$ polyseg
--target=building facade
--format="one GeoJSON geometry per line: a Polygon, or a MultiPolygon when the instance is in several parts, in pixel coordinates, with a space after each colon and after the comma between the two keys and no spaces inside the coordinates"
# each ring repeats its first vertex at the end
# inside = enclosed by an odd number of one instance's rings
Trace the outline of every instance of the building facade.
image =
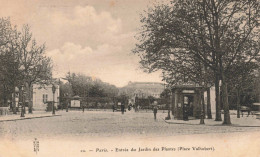
{"type": "Polygon", "coordinates": [[[160,98],[160,94],[163,92],[164,88],[164,84],[155,82],[129,82],[128,85],[122,88],[121,88],[119,93],[122,94],[122,93],[125,94],[129,95],[133,97],[147,98],[148,96],[152,96],[156,98],[160,98]]]}
{"type": "Polygon", "coordinates": [[[53,92],[53,88],[52,90],[53,84],[47,85],[42,86],[38,84],[33,84],[33,110],[40,111],[45,111],[47,108],[47,104],[48,102],[52,102],[54,99],[54,105],[57,107],[59,104],[60,89],[58,84],[55,85],[56,89],[54,95],[53,92]]]}
{"type": "Polygon", "coordinates": [[[164,87],[165,88],[163,83],[153,82],[129,82],[128,85],[127,85],[119,90],[119,94],[123,94],[129,96],[130,98],[129,102],[132,103],[136,102],[135,101],[135,98],[147,98],[150,96],[154,97],[155,98],[160,98],[160,94],[164,91],[164,87]]]}

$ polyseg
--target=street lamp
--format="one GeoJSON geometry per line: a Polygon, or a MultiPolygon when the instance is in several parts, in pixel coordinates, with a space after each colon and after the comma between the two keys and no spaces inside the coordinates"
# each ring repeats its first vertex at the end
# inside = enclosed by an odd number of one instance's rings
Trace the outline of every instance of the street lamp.
{"type": "Polygon", "coordinates": [[[66,102],[65,100],[66,104],[66,112],[68,112],[69,102],[68,93],[66,93],[66,100],[65,98],[66,102]]]}
{"type": "Polygon", "coordinates": [[[52,115],[55,115],[54,100],[54,96],[56,89],[55,85],[53,84],[52,86],[53,98],[52,112],[52,115]]]}

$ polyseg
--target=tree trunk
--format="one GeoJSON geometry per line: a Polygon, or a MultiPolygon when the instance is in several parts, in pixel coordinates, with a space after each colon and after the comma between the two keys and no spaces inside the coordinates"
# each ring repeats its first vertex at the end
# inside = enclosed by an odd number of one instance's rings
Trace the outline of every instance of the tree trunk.
{"type": "Polygon", "coordinates": [[[15,95],[16,91],[15,90],[15,85],[13,88],[12,100],[13,114],[17,114],[16,103],[15,99],[15,95]]]}
{"type": "Polygon", "coordinates": [[[207,91],[207,117],[208,119],[212,119],[211,107],[210,96],[210,88],[208,88],[207,91]]]}
{"type": "Polygon", "coordinates": [[[0,96],[1,94],[0,100],[3,99],[1,103],[0,101],[0,105],[2,102],[4,106],[9,106],[7,104],[7,100],[6,93],[7,93],[5,89],[5,85],[3,83],[0,88],[1,91],[2,89],[2,94],[0,90],[0,96]]]}
{"type": "Polygon", "coordinates": [[[32,85],[33,84],[29,83],[27,85],[28,101],[28,109],[30,114],[34,113],[32,111],[33,107],[32,96],[33,88],[32,90],[32,85]]]}
{"type": "Polygon", "coordinates": [[[170,91],[172,92],[171,103],[171,114],[173,118],[171,119],[174,119],[175,114],[175,110],[174,112],[175,108],[175,101],[176,97],[175,99],[176,94],[175,96],[175,90],[170,91]]]}
{"type": "Polygon", "coordinates": [[[198,101],[199,99],[200,111],[201,109],[200,118],[200,124],[205,124],[204,119],[204,114],[203,109],[204,111],[203,107],[204,109],[204,103],[203,105],[204,101],[203,95],[201,90],[203,89],[199,89],[199,97],[198,101]]]}
{"type": "Polygon", "coordinates": [[[224,120],[223,124],[226,125],[230,125],[231,123],[230,115],[229,110],[228,95],[227,86],[227,82],[225,81],[225,77],[223,73],[222,74],[222,83],[223,81],[222,90],[223,100],[224,116],[224,120]]]}
{"type": "Polygon", "coordinates": [[[215,121],[222,121],[221,115],[220,104],[220,97],[219,92],[220,94],[219,87],[219,78],[218,74],[216,74],[215,79],[215,94],[216,98],[215,103],[216,101],[216,116],[215,121]]]}
{"type": "Polygon", "coordinates": [[[206,107],[204,99],[204,92],[202,89],[201,94],[201,100],[203,112],[203,117],[205,120],[206,112],[206,108],[204,107],[206,107]]]}
{"type": "Polygon", "coordinates": [[[240,118],[240,93],[238,88],[237,91],[237,118],[240,118]]]}

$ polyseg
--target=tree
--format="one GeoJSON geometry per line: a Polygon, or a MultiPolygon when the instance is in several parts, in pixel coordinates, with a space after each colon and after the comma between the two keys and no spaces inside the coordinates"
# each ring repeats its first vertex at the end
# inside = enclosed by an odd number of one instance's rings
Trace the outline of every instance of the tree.
{"type": "Polygon", "coordinates": [[[166,88],[166,90],[165,88],[161,94],[160,93],[160,98],[168,98],[171,92],[172,91],[168,88],[166,88]]]}
{"type": "Polygon", "coordinates": [[[17,42],[19,37],[19,33],[16,29],[16,27],[12,27],[11,23],[9,18],[1,18],[0,21],[0,77],[2,96],[4,102],[3,102],[6,107],[7,103],[7,99],[11,100],[11,94],[14,93],[14,88],[17,84],[16,77],[17,79],[17,75],[19,75],[17,66],[18,68],[17,52],[18,54],[17,47],[18,43],[17,42]]]}
{"type": "MultiPolygon", "coordinates": [[[[52,77],[51,71],[52,69],[51,63],[51,59],[45,55],[45,45],[38,45],[35,39],[32,39],[32,33],[31,33],[28,25],[24,26],[21,31],[17,31],[16,27],[12,27],[11,23],[9,18],[3,18],[0,20],[1,40],[1,54],[0,52],[1,58],[0,79],[3,83],[4,88],[4,92],[10,95],[14,92],[15,87],[25,86],[27,90],[27,94],[29,101],[29,111],[32,111],[32,85],[35,83],[45,83],[50,81],[52,77]]],[[[16,102],[13,98],[13,104],[16,102]]],[[[6,99],[6,95],[4,95],[4,99],[6,99]]]]}
{"type": "Polygon", "coordinates": [[[24,25],[22,29],[21,35],[19,39],[18,55],[19,61],[19,68],[21,72],[21,77],[22,84],[27,87],[27,91],[28,95],[30,112],[33,110],[31,110],[32,104],[32,85],[35,83],[41,84],[45,84],[51,81],[52,79],[52,62],[51,58],[50,58],[45,55],[45,45],[38,45],[35,39],[32,38],[32,34],[28,25],[24,25]]]}
{"type": "MultiPolygon", "coordinates": [[[[219,84],[219,80],[223,81],[221,89],[223,94],[222,98],[224,105],[224,120],[223,124],[231,124],[229,112],[227,82],[228,69],[237,62],[252,62],[259,57],[259,24],[257,19],[259,19],[259,2],[255,0],[249,1],[232,1],[228,0],[218,1],[212,0],[208,1],[204,0],[198,1],[180,0],[176,0],[169,4],[160,4],[149,8],[141,18],[142,26],[140,34],[138,37],[139,41],[134,52],[139,54],[143,66],[151,71],[159,69],[167,70],[167,65],[173,62],[173,66],[177,67],[176,63],[176,56],[187,53],[190,58],[196,58],[191,63],[200,63],[203,70],[210,69],[214,74],[214,81],[216,92],[216,105],[217,111],[216,116],[216,120],[221,120],[220,109],[219,84]],[[167,62],[163,58],[169,58],[167,62]]],[[[185,63],[186,60],[179,60],[178,63],[185,63]]],[[[178,77],[181,73],[177,72],[174,77],[178,77]]]]}
{"type": "Polygon", "coordinates": [[[72,89],[73,95],[77,95],[83,97],[87,97],[85,96],[92,97],[113,97],[117,95],[118,91],[118,89],[113,85],[111,85],[102,81],[98,79],[93,80],[92,77],[84,75],[85,74],[78,74],[72,73],[71,75],[69,71],[65,79],[69,81],[70,84],[72,89]]]}
{"type": "Polygon", "coordinates": [[[233,65],[229,68],[229,74],[233,74],[228,76],[227,75],[229,86],[229,93],[235,93],[232,95],[235,95],[237,102],[236,101],[237,107],[237,118],[240,118],[240,112],[241,96],[243,93],[247,95],[253,95],[248,93],[249,90],[250,92],[253,88],[254,90],[255,82],[256,78],[257,80],[256,71],[259,67],[256,63],[238,63],[233,65]]]}

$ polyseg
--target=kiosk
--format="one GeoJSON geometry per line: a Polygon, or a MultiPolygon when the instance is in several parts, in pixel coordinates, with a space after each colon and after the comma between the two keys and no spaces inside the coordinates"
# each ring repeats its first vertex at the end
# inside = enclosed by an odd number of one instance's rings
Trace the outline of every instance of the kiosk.
{"type": "Polygon", "coordinates": [[[70,107],[73,108],[81,108],[81,103],[80,102],[81,98],[78,96],[74,96],[73,98],[72,96],[70,107]]]}
{"type": "Polygon", "coordinates": [[[197,118],[200,118],[201,114],[205,107],[202,104],[203,95],[202,94],[207,88],[201,86],[195,85],[177,85],[172,87],[172,101],[171,106],[174,118],[175,119],[181,120],[185,120],[197,118]]]}

